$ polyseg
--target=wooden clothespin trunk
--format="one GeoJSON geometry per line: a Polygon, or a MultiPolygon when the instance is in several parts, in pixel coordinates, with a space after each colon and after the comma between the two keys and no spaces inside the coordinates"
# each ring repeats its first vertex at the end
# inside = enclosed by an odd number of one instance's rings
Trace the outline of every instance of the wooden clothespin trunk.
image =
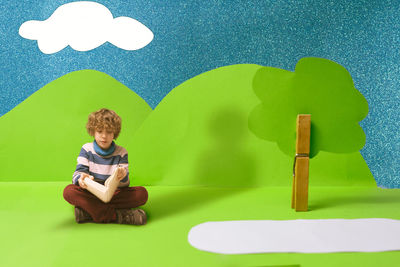
{"type": "Polygon", "coordinates": [[[299,114],[297,117],[297,122],[296,149],[296,153],[294,161],[293,172],[292,204],[292,208],[293,208],[297,211],[308,211],[308,196],[309,174],[309,163],[310,141],[311,115],[299,114]]]}

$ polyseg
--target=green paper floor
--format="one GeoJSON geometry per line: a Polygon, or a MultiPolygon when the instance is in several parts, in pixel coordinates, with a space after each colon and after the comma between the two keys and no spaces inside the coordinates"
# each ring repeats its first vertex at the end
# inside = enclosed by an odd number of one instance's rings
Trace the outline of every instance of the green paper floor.
{"type": "Polygon", "coordinates": [[[62,199],[62,190],[68,184],[63,182],[45,183],[1,182],[0,187],[0,223],[1,251],[0,266],[114,266],[119,263],[128,266],[239,266],[299,266],[303,267],[356,266],[396,266],[400,260],[400,252],[307,254],[294,253],[279,254],[221,255],[200,251],[190,246],[187,240],[188,231],[195,225],[208,221],[237,220],[271,220],[338,218],[385,218],[400,219],[400,189],[384,189],[365,187],[310,187],[309,200],[310,211],[297,213],[290,209],[291,187],[231,188],[180,187],[147,186],[150,201],[142,208],[148,212],[148,224],[144,226],[136,226],[109,224],[78,224],[74,222],[73,207],[62,199]]]}

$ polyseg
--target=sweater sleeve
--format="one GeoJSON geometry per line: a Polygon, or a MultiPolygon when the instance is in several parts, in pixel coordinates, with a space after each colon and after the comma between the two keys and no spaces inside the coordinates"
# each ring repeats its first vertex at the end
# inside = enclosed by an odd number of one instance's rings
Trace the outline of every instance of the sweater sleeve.
{"type": "Polygon", "coordinates": [[[120,181],[119,186],[120,187],[125,187],[129,186],[130,182],[129,177],[129,167],[128,158],[128,154],[126,153],[121,159],[119,163],[120,166],[126,169],[126,176],[120,181]]]}
{"type": "Polygon", "coordinates": [[[89,174],[89,164],[88,153],[82,146],[82,148],[79,155],[77,159],[77,165],[74,173],[73,174],[72,183],[76,185],[79,185],[78,180],[81,176],[81,173],[85,173],[89,174]]]}

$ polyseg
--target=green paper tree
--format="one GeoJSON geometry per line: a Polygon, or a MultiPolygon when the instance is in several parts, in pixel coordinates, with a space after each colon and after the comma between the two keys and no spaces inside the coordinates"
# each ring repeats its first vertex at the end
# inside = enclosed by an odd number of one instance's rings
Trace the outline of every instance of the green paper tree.
{"type": "Polygon", "coordinates": [[[294,72],[270,67],[263,67],[256,72],[253,82],[253,88],[261,103],[252,110],[249,117],[249,128],[257,136],[266,140],[276,142],[281,150],[289,156],[295,155],[296,119],[298,114],[311,114],[311,123],[310,158],[315,156],[320,151],[325,151],[337,153],[348,153],[358,151],[364,146],[366,138],[359,122],[365,118],[368,113],[368,103],[361,93],[355,88],[349,72],[342,66],[330,60],[319,58],[302,58],[297,64],[294,72]]]}

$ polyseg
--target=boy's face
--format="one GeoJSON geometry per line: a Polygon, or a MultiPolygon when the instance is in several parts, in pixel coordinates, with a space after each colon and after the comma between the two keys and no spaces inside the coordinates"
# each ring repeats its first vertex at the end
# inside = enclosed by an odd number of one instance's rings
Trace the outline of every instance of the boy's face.
{"type": "Polygon", "coordinates": [[[96,142],[99,146],[101,148],[104,150],[105,150],[109,149],[114,138],[114,134],[111,130],[105,129],[101,129],[103,130],[96,130],[94,135],[96,142]]]}

